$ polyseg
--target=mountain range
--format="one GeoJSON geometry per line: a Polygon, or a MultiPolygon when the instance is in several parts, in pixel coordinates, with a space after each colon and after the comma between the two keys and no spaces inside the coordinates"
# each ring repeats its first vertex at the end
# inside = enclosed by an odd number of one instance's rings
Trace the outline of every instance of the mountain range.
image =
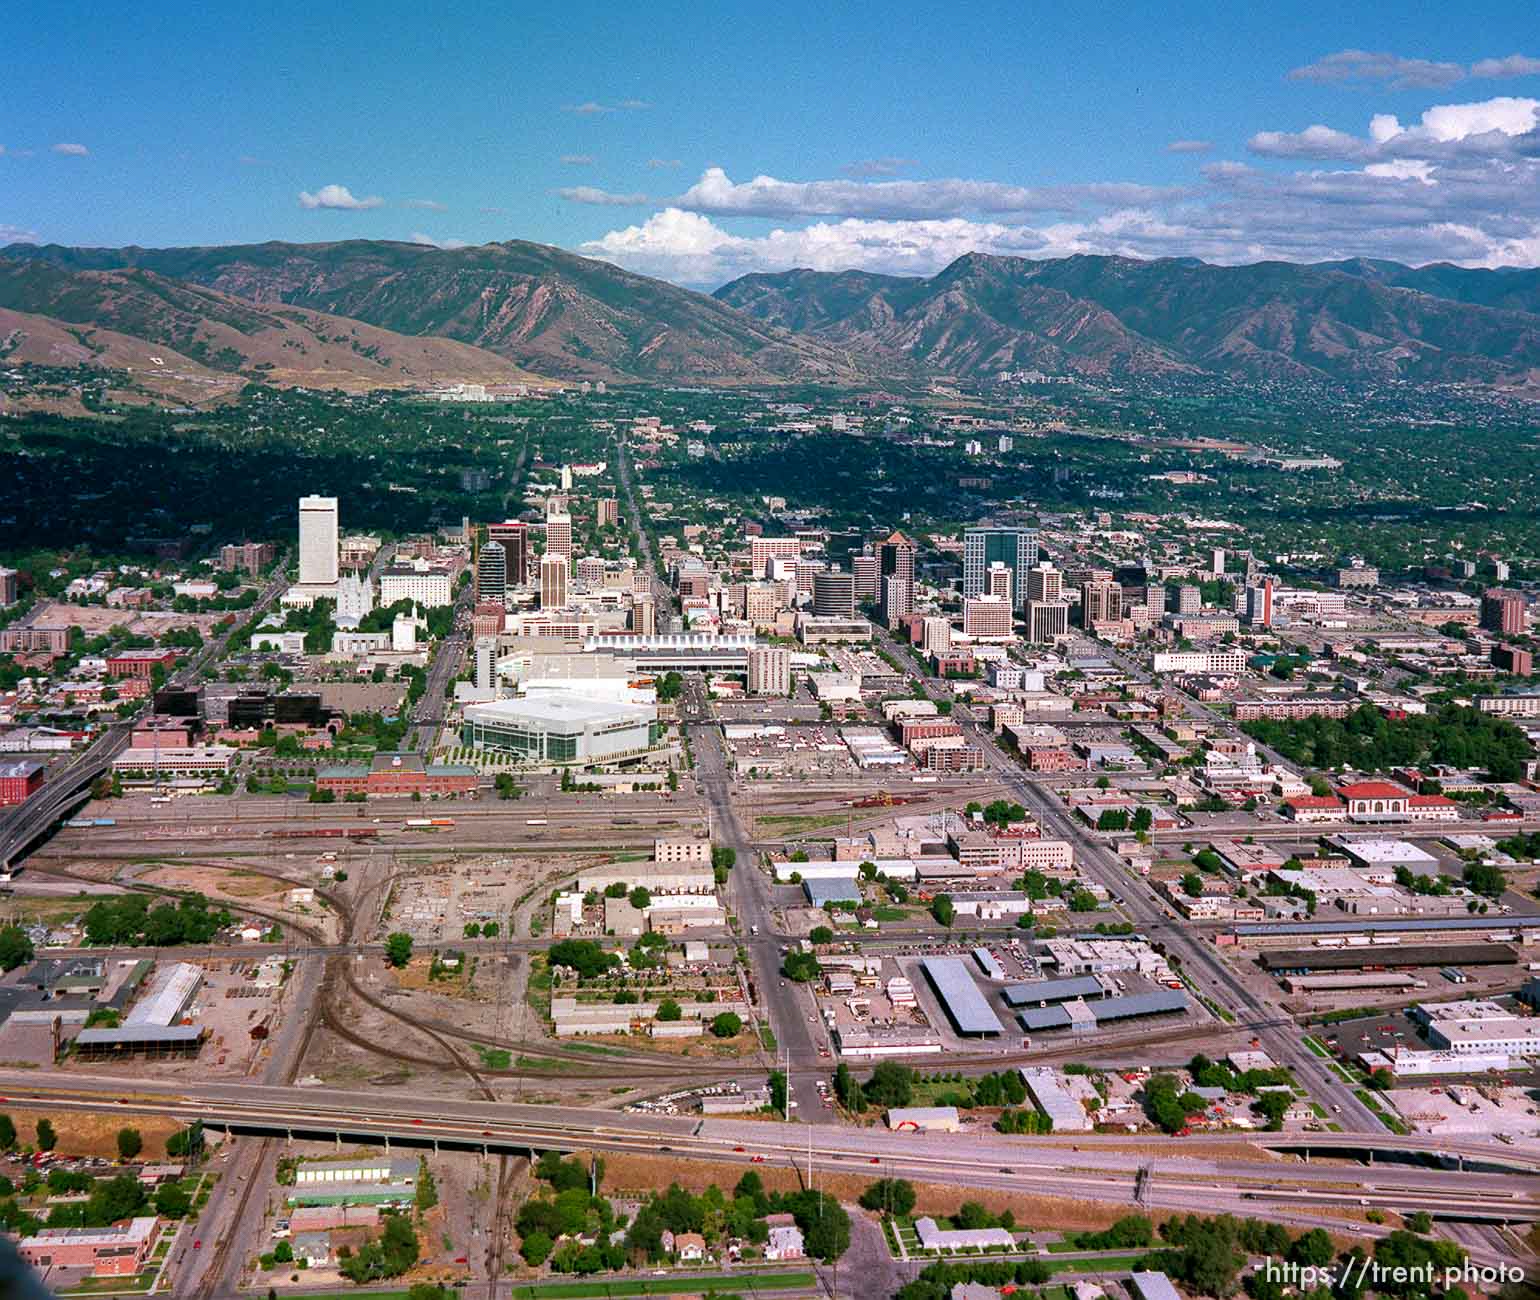
{"type": "Polygon", "coordinates": [[[16,244],[0,251],[0,357],[68,351],[71,338],[107,365],[149,343],[207,371],[317,386],[370,387],[449,379],[496,380],[517,377],[752,384],[784,382],[859,383],[890,376],[982,378],[1013,369],[1086,375],[1218,374],[1253,380],[1467,383],[1540,393],[1540,271],[1420,267],[1362,259],[1313,265],[1267,262],[1241,266],[1089,255],[1047,260],[967,254],[930,278],[801,270],[743,276],[708,296],[552,247],[515,240],[462,249],[362,240],[323,244],[101,249],[16,244]]]}

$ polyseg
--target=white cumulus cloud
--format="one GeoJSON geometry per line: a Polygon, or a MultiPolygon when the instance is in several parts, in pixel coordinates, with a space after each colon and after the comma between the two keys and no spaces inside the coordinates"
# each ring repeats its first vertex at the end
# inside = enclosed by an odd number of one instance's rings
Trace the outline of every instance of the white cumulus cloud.
{"type": "Polygon", "coordinates": [[[1177,139],[1169,142],[1166,147],[1167,152],[1177,154],[1198,154],[1210,152],[1214,147],[1211,141],[1199,139],[1177,139]]]}
{"type": "Polygon", "coordinates": [[[58,154],[68,156],[85,156],[89,155],[89,149],[83,144],[71,142],[61,142],[52,145],[52,151],[58,154]]]}
{"type": "MultiPolygon", "coordinates": [[[[1048,211],[1069,212],[1086,205],[1120,205],[1161,201],[1181,193],[1175,189],[1114,182],[1032,188],[995,182],[959,179],[884,181],[831,180],[785,181],[764,174],[742,183],[733,182],[722,167],[710,167],[691,188],[667,201],[670,207],[708,215],[779,218],[816,217],[858,217],[893,220],[933,220],[974,214],[998,215],[1048,211]]],[[[637,196],[616,195],[587,186],[560,192],[571,201],[606,205],[631,204],[637,196]]]]}
{"type": "Polygon", "coordinates": [[[1318,124],[1299,132],[1261,132],[1252,136],[1247,145],[1255,153],[1267,157],[1368,162],[1391,158],[1445,159],[1540,156],[1540,99],[1497,97],[1483,101],[1433,106],[1424,111],[1417,125],[1403,125],[1395,114],[1382,113],[1372,116],[1366,138],[1318,124]]]}
{"type": "Polygon", "coordinates": [[[448,207],[444,203],[430,199],[409,199],[402,202],[402,206],[406,208],[440,212],[446,211],[448,207]]]}
{"type": "Polygon", "coordinates": [[[468,241],[456,238],[439,238],[420,231],[414,231],[409,237],[409,241],[416,244],[427,245],[446,250],[454,250],[469,247],[468,241]]]}
{"type": "Polygon", "coordinates": [[[339,184],[328,184],[313,192],[302,191],[298,197],[300,206],[307,209],[363,210],[380,207],[383,201],[378,195],[361,198],[355,197],[347,187],[339,184]]]}

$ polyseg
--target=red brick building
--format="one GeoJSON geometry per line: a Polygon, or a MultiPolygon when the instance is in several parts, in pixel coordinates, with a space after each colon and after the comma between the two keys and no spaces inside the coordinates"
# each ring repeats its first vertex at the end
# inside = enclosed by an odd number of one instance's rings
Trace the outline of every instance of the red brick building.
{"type": "Polygon", "coordinates": [[[318,790],[331,792],[340,799],[351,794],[362,794],[369,797],[447,796],[475,792],[479,779],[477,768],[460,765],[428,765],[419,755],[408,753],[383,753],[375,755],[370,767],[354,766],[321,768],[315,781],[318,790]]]}
{"type": "Polygon", "coordinates": [[[17,1250],[25,1262],[44,1274],[53,1269],[75,1270],[89,1268],[94,1277],[131,1277],[148,1263],[159,1234],[159,1219],[151,1216],[132,1219],[128,1224],[105,1228],[45,1228],[17,1243],[17,1250]]]}
{"type": "Polygon", "coordinates": [[[34,760],[0,760],[0,806],[11,806],[22,803],[43,784],[44,764],[34,760]]]}
{"type": "Polygon", "coordinates": [[[1085,762],[1066,746],[1056,745],[1030,745],[1021,750],[1030,770],[1040,772],[1052,772],[1084,770],[1085,762]]]}
{"type": "Polygon", "coordinates": [[[133,649],[120,652],[107,659],[108,674],[115,678],[131,677],[148,679],[152,677],[154,668],[158,665],[169,673],[178,657],[178,651],[171,649],[133,649]]]}

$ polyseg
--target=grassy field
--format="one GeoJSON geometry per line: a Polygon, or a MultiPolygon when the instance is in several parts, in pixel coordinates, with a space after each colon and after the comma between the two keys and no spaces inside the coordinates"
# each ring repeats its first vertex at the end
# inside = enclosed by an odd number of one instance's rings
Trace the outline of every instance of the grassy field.
{"type": "Polygon", "coordinates": [[[780,833],[793,834],[800,831],[814,830],[834,826],[843,825],[848,821],[847,815],[840,813],[821,815],[768,815],[757,818],[757,822],[762,828],[780,833]]]}

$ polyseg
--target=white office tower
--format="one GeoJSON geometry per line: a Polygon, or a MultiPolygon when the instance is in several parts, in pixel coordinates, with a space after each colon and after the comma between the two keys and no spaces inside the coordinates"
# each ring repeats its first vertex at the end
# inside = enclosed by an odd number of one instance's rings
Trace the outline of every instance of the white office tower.
{"type": "Polygon", "coordinates": [[[952,625],[948,617],[928,616],[922,622],[922,650],[926,655],[948,653],[951,648],[952,625]]]}
{"type": "Polygon", "coordinates": [[[540,568],[541,608],[565,608],[568,600],[568,561],[564,555],[546,553],[541,560],[540,568]]]}
{"type": "Polygon", "coordinates": [[[341,576],[337,584],[337,599],[334,623],[340,628],[347,629],[357,628],[362,619],[374,608],[373,587],[368,575],[348,573],[341,576]]]}
{"type": "Polygon", "coordinates": [[[563,491],[570,491],[573,486],[573,473],[571,467],[567,465],[562,465],[560,472],[560,485],[563,491]]]}
{"type": "Polygon", "coordinates": [[[656,608],[653,598],[645,596],[635,596],[633,600],[630,616],[630,630],[636,634],[650,636],[654,635],[656,630],[656,608]]]}
{"type": "Polygon", "coordinates": [[[546,543],[545,554],[550,555],[557,555],[570,560],[573,552],[572,516],[563,509],[556,509],[557,501],[553,497],[548,503],[548,509],[546,519],[546,543]]]}
{"type": "Polygon", "coordinates": [[[299,585],[304,586],[331,586],[337,583],[339,574],[339,555],[338,500],[333,497],[306,496],[299,500],[299,585]]]}
{"type": "Polygon", "coordinates": [[[755,646],[749,650],[747,662],[747,688],[750,695],[775,695],[784,696],[790,693],[791,679],[791,664],[790,651],[784,647],[766,646],[755,646]]]}
{"type": "Polygon", "coordinates": [[[495,637],[479,637],[475,643],[475,686],[478,691],[494,690],[496,683],[496,660],[497,642],[495,637]]]}
{"type": "Polygon", "coordinates": [[[1222,548],[1212,548],[1211,553],[1210,572],[1216,577],[1225,575],[1226,570],[1226,551],[1222,548]]]}
{"type": "Polygon", "coordinates": [[[1027,597],[1029,601],[1044,602],[1058,602],[1062,594],[1062,575],[1051,563],[1044,562],[1032,567],[1028,572],[1027,597]]]}

